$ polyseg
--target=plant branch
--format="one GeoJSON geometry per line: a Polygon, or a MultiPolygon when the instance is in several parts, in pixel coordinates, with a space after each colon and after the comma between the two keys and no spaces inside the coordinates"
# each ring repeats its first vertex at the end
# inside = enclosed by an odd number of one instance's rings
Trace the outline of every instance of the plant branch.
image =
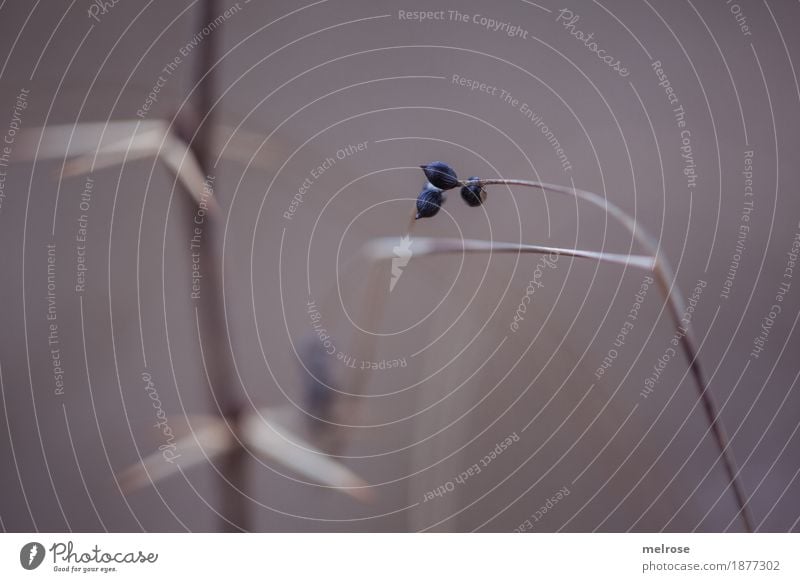
{"type": "MultiPolygon", "coordinates": [[[[685,308],[672,272],[667,261],[658,250],[658,246],[653,238],[638,226],[635,220],[621,209],[606,199],[592,192],[553,184],[525,180],[505,179],[462,180],[461,185],[479,184],[483,186],[492,185],[523,186],[574,197],[589,202],[606,211],[625,227],[632,235],[654,258],[652,269],[659,287],[665,297],[674,323],[679,326],[685,308]]],[[[712,394],[709,390],[699,362],[696,344],[691,332],[688,328],[681,344],[696,383],[707,421],[716,441],[731,486],[737,501],[744,526],[749,533],[754,531],[752,518],[747,503],[747,497],[738,476],[739,472],[727,435],[720,418],[720,413],[712,394]]]]}
{"type": "MultiPolygon", "coordinates": [[[[620,254],[526,244],[470,239],[421,237],[414,239],[414,257],[450,253],[518,253],[551,254],[591,259],[603,262],[628,265],[649,271],[653,269],[655,260],[653,256],[620,254]]],[[[365,246],[365,252],[373,259],[389,259],[395,256],[393,248],[397,245],[396,238],[379,238],[373,240],[365,246]]]]}

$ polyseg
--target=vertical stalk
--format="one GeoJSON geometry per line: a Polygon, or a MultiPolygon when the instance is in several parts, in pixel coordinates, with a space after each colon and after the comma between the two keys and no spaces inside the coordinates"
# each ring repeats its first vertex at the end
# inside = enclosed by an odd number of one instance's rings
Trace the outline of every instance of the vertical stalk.
{"type": "MultiPolygon", "coordinates": [[[[201,42],[198,49],[199,53],[194,74],[195,88],[195,105],[199,126],[190,145],[196,156],[201,167],[206,174],[210,173],[214,153],[213,138],[213,125],[215,114],[213,108],[215,89],[214,84],[216,72],[213,68],[216,52],[216,29],[201,42]]],[[[201,29],[216,18],[218,5],[218,0],[203,0],[200,7],[200,25],[201,29]]]]}
{"type": "MultiPolygon", "coordinates": [[[[235,392],[235,381],[228,346],[224,316],[222,289],[223,276],[216,250],[221,247],[217,240],[217,225],[218,213],[211,212],[206,215],[203,238],[206,252],[203,258],[204,266],[209,276],[203,280],[203,296],[200,300],[199,319],[202,336],[208,346],[204,351],[210,383],[209,389],[212,407],[217,408],[232,426],[237,426],[242,408],[240,395],[235,392]]],[[[199,124],[189,145],[206,177],[211,176],[213,171],[214,141],[214,88],[217,32],[213,31],[200,43],[194,76],[196,116],[199,124]]],[[[222,496],[219,529],[225,532],[248,530],[245,496],[234,489],[245,492],[245,452],[238,446],[219,461],[217,467],[219,473],[217,485],[222,496]]],[[[200,28],[217,18],[218,0],[203,0],[200,10],[200,28]]]]}

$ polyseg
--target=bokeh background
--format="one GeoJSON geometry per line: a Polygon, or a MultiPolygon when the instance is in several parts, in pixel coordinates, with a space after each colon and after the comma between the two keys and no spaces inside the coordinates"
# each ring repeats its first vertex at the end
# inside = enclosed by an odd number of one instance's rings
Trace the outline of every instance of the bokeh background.
{"type": "MultiPolygon", "coordinates": [[[[800,530],[800,397],[798,393],[800,276],[791,253],[800,231],[797,42],[797,2],[549,2],[414,1],[218,2],[181,1],[114,2],[8,0],[0,5],[0,130],[8,147],[0,210],[0,407],[0,526],[7,531],[209,531],[231,528],[223,519],[232,503],[240,508],[237,528],[263,531],[741,531],[738,511],[684,357],[673,357],[646,398],[641,393],[676,331],[652,286],[622,346],[614,346],[646,274],[633,268],[564,257],[542,268],[536,255],[411,256],[390,293],[391,264],[374,269],[359,249],[376,237],[406,236],[415,198],[424,182],[418,164],[445,159],[460,175],[533,179],[593,190],[632,214],[658,241],[685,300],[704,281],[690,326],[701,345],[699,357],[728,433],[758,531],[800,530]],[[124,492],[118,476],[165,443],[143,373],[149,375],[174,433],[193,435],[201,415],[269,410],[368,484],[361,499],[315,482],[293,468],[248,448],[236,458],[238,488],[223,480],[224,459],[187,466],[167,478],[124,492]],[[76,174],[71,159],[140,135],[160,120],[199,157],[219,205],[195,264],[190,246],[197,209],[184,184],[153,154],[76,174]],[[55,386],[48,294],[55,304],[62,391],[55,386]],[[80,215],[86,215],[85,288],[77,292],[80,215]],[[540,282],[516,331],[509,327],[534,276],[540,282]],[[324,328],[340,357],[321,355],[314,323],[324,328]],[[192,299],[192,269],[200,264],[202,298],[192,299]],[[601,61],[592,47],[620,62],[626,76],[601,61]],[[360,369],[363,362],[403,362],[390,369],[360,369]],[[413,11],[437,11],[438,19],[410,20],[413,11]],[[88,174],[93,179],[89,207],[81,207],[88,174]],[[599,378],[596,370],[615,347],[613,362],[599,378]],[[679,127],[675,108],[683,107],[685,127],[679,127]],[[678,102],[671,104],[661,68],[678,102]]],[[[454,191],[438,216],[414,223],[409,240],[425,237],[459,237],[631,253],[643,251],[603,210],[534,190],[493,186],[485,206],[469,208],[454,191]]]]}

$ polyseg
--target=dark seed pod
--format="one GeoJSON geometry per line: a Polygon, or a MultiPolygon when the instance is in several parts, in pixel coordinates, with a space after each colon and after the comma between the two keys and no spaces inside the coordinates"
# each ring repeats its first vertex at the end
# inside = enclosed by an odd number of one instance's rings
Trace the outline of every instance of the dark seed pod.
{"type": "Polygon", "coordinates": [[[459,183],[456,173],[448,164],[439,161],[420,166],[423,170],[429,182],[434,186],[442,190],[447,190],[457,187],[459,183]]]}
{"type": "Polygon", "coordinates": [[[487,194],[480,181],[479,177],[473,176],[468,179],[467,184],[461,188],[461,196],[468,205],[472,207],[476,207],[481,205],[485,202],[487,194]]]}
{"type": "Polygon", "coordinates": [[[442,191],[436,188],[432,188],[428,186],[422,190],[418,196],[416,204],[417,210],[416,219],[422,218],[431,217],[437,214],[443,204],[444,200],[442,191]]]}

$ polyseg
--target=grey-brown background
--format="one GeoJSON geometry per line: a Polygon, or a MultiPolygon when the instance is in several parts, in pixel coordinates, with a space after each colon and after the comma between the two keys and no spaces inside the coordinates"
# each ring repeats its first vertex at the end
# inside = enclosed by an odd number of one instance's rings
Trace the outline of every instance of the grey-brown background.
{"type": "MultiPolygon", "coordinates": [[[[702,342],[700,357],[729,433],[760,531],[798,531],[800,467],[797,322],[800,282],[793,281],[760,358],[748,357],[781,282],[798,225],[798,83],[792,63],[800,57],[797,2],[654,1],[636,2],[381,2],[331,0],[307,6],[292,2],[245,3],[218,28],[217,118],[261,137],[267,169],[223,159],[215,170],[215,190],[223,208],[225,313],[236,370],[234,390],[245,390],[252,406],[302,404],[303,375],[291,345],[310,335],[307,285],[339,350],[365,344],[343,311],[365,326],[365,270],[355,251],[371,237],[403,235],[422,177],[417,164],[446,159],[462,175],[532,178],[594,190],[625,209],[658,238],[687,295],[700,278],[707,282],[691,326],[702,342]],[[540,129],[508,102],[451,83],[454,74],[503,89],[541,115],[572,163],[566,172],[540,129]],[[736,247],[744,199],[744,151],[753,150],[754,203],[746,242],[729,299],[719,297],[736,247]],[[660,61],[684,108],[698,175],[697,188],[687,189],[679,129],[652,62],[660,61]],[[283,214],[308,173],[341,147],[368,141],[366,150],[338,161],[318,178],[290,221],[283,214]],[[631,71],[623,79],[556,21],[562,7],[580,16],[577,26],[631,71]],[[406,22],[397,11],[458,9],[471,21],[406,22]],[[521,27],[528,38],[512,37],[471,22],[476,13],[521,27]],[[749,28],[743,32],[730,6],[739,6],[749,28]]],[[[375,486],[375,502],[367,505],[306,483],[274,463],[250,460],[247,473],[252,528],[267,531],[511,531],[566,485],[571,493],[533,524],[533,531],[737,531],[736,509],[683,358],[673,359],[649,399],[639,393],[674,332],[653,289],[615,363],[600,381],[594,377],[639,290],[642,272],[565,258],[546,271],[518,333],[508,329],[536,265],[536,256],[412,258],[390,295],[388,267],[379,297],[385,306],[372,338],[375,359],[407,357],[408,367],[365,373],[365,394],[359,413],[344,450],[348,465],[375,486]],[[424,502],[425,494],[470,468],[512,432],[521,438],[480,473],[443,496],[424,502]]],[[[75,236],[84,177],[60,177],[63,159],[26,161],[15,143],[0,209],[0,364],[2,375],[0,430],[0,518],[4,531],[205,530],[217,528],[221,494],[207,465],[123,497],[112,476],[159,444],[150,400],[142,387],[143,355],[168,415],[178,425],[186,413],[211,412],[195,323],[187,229],[193,207],[172,176],[150,158],[97,171],[89,221],[88,286],[82,296],[74,292],[75,236]],[[57,308],[65,378],[64,395],[55,396],[47,335],[47,243],[57,244],[57,308]]],[[[165,66],[202,28],[196,3],[120,1],[94,22],[86,0],[50,2],[11,0],[0,5],[0,131],[5,133],[20,88],[31,90],[21,127],[133,119],[165,66]]],[[[530,190],[494,187],[483,208],[468,208],[453,191],[443,213],[414,225],[414,236],[460,236],[624,252],[641,252],[601,210],[530,190]]],[[[169,79],[148,119],[170,119],[192,94],[196,48],[169,79]]],[[[339,385],[346,389],[360,373],[331,361],[339,385]]]]}

